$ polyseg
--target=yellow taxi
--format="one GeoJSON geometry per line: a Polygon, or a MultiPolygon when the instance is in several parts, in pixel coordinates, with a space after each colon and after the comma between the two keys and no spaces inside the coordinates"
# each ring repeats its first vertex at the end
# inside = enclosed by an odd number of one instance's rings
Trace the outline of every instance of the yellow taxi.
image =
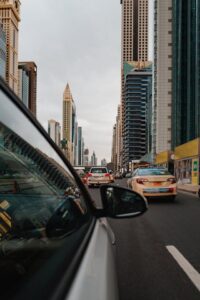
{"type": "Polygon", "coordinates": [[[175,200],[176,194],[177,196],[177,191],[176,180],[174,176],[169,173],[167,169],[156,168],[151,167],[153,168],[139,168],[134,171],[136,172],[133,172],[132,177],[129,181],[129,186],[132,190],[137,192],[143,196],[147,198],[154,197],[152,198],[158,197],[156,198],[165,197],[170,197],[171,200],[175,200]]]}

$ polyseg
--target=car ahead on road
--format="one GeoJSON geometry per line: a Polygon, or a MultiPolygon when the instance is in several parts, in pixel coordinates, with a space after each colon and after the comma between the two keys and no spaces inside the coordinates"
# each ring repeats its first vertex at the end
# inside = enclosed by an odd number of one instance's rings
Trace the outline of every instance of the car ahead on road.
{"type": "Polygon", "coordinates": [[[105,167],[91,167],[91,168],[88,174],[87,181],[88,187],[91,188],[89,187],[99,186],[103,184],[108,184],[114,182],[113,175],[109,173],[108,169],[105,167]]]}
{"type": "Polygon", "coordinates": [[[176,181],[175,177],[169,173],[167,169],[157,168],[137,168],[132,174],[132,176],[127,182],[128,187],[145,197],[148,198],[153,197],[159,198],[163,197],[167,197],[171,199],[172,200],[174,200],[177,194],[177,190],[176,181]]]}
{"type": "Polygon", "coordinates": [[[127,218],[139,216],[147,210],[146,200],[138,194],[130,190],[111,185],[101,186],[101,196],[103,205],[101,209],[96,208],[94,202],[77,173],[70,164],[62,152],[51,139],[46,132],[11,90],[0,79],[0,217],[0,265],[1,299],[38,300],[43,299],[94,300],[98,294],[102,300],[118,300],[118,292],[114,257],[113,253],[114,235],[105,217],[118,218],[127,218]]]}

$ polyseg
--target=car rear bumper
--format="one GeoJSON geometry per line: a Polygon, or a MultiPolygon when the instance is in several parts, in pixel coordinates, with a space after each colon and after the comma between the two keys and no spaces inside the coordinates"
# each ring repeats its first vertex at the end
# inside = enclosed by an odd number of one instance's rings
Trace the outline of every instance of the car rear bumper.
{"type": "Polygon", "coordinates": [[[95,185],[108,184],[112,182],[109,180],[88,180],[88,185],[95,185]]]}

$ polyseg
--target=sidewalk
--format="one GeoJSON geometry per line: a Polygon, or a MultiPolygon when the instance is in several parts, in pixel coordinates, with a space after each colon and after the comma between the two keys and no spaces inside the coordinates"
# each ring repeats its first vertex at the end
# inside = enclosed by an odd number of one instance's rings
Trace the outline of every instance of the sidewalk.
{"type": "Polygon", "coordinates": [[[182,191],[186,192],[191,193],[198,196],[198,192],[200,188],[200,185],[184,184],[177,184],[177,189],[178,191],[182,191]]]}

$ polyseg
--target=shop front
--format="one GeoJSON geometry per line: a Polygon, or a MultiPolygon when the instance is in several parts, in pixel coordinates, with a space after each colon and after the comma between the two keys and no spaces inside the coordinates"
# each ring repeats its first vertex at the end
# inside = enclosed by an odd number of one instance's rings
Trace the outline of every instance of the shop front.
{"type": "Polygon", "coordinates": [[[175,174],[177,181],[183,184],[189,184],[198,185],[199,183],[199,162],[200,150],[199,152],[200,139],[198,138],[175,148],[175,153],[174,151],[175,157],[175,174]]]}

